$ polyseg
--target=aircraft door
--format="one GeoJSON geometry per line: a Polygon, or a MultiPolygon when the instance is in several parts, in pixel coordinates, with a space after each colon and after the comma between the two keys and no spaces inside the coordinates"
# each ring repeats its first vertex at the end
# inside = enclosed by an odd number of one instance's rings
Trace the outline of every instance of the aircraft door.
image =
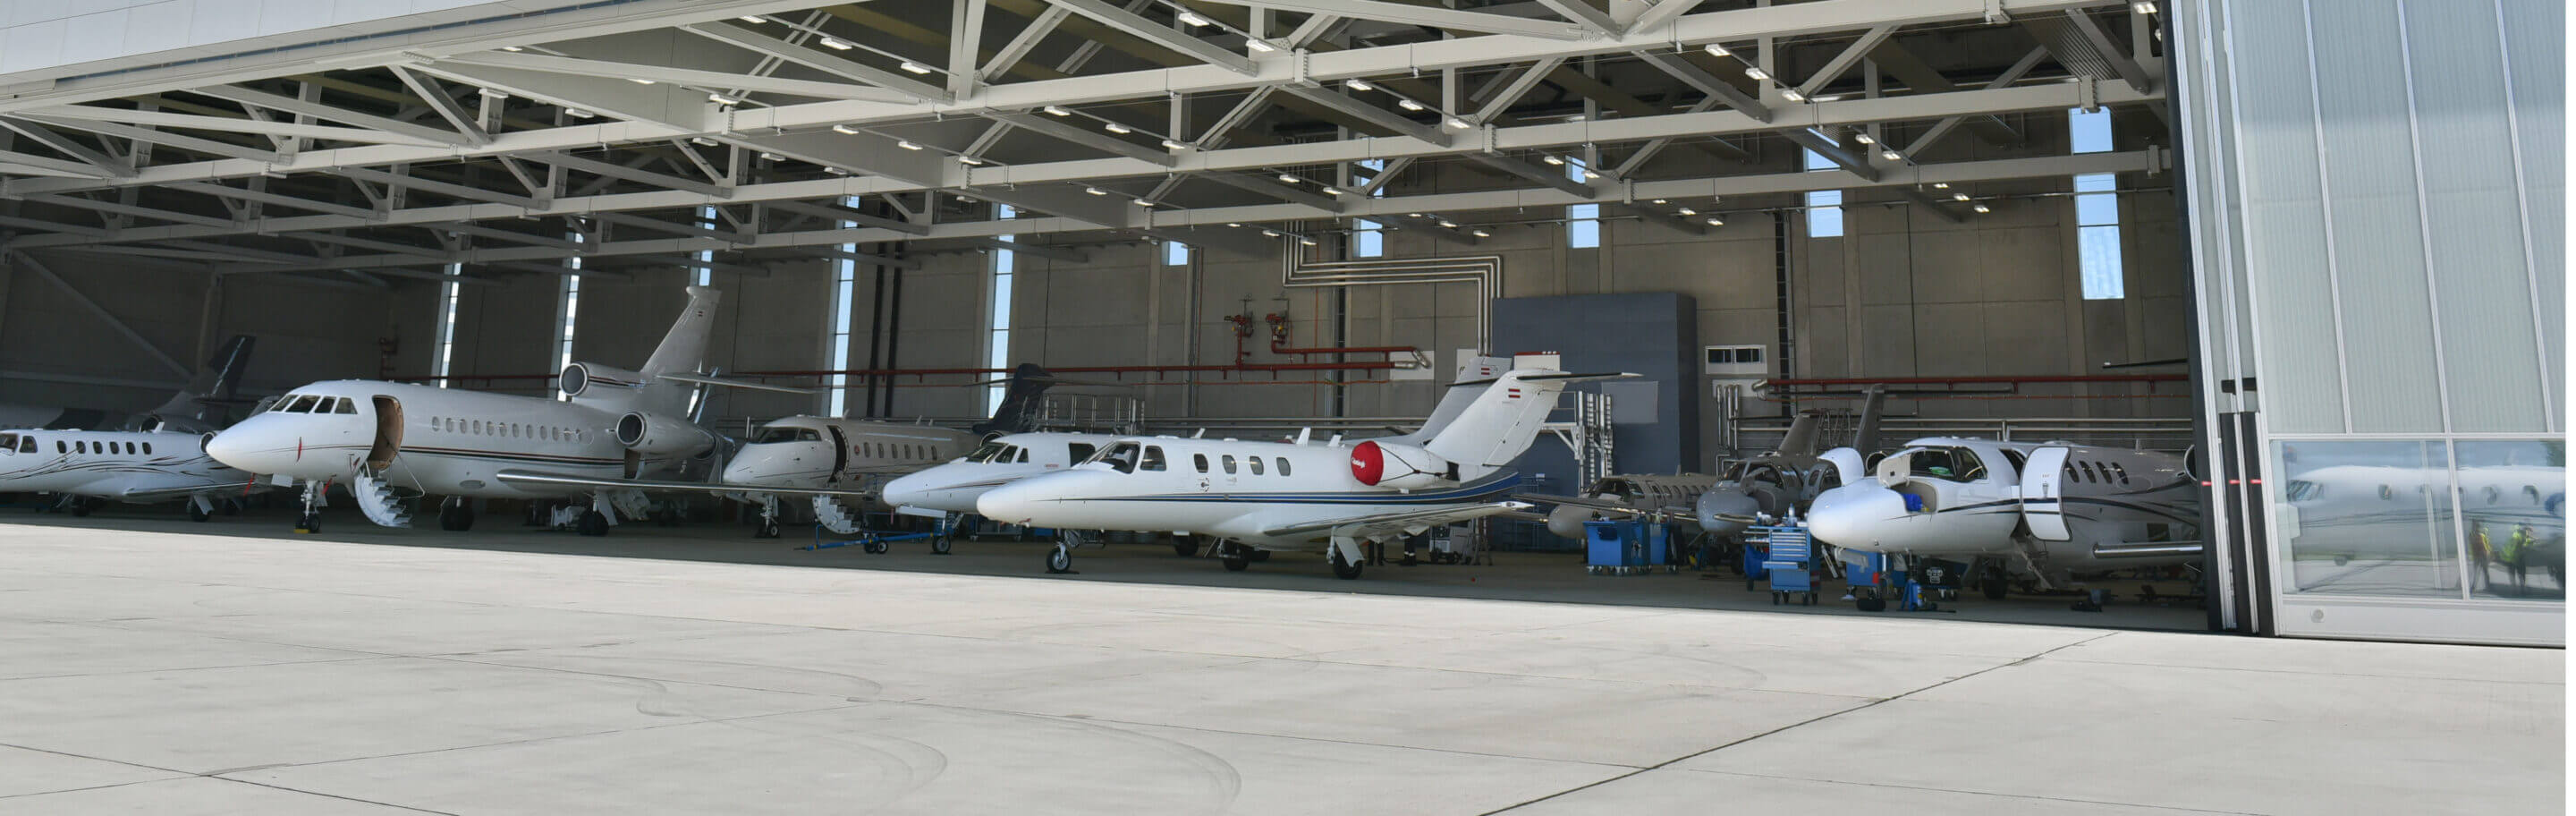
{"type": "Polygon", "coordinates": [[[2064,447],[2050,446],[2034,449],[2022,464],[2020,495],[2024,522],[2034,536],[2045,541],[2064,541],[2072,538],[2062,505],[2063,473],[2070,451],[2064,447]]]}
{"type": "Polygon", "coordinates": [[[403,411],[400,402],[394,397],[383,395],[372,396],[375,424],[371,446],[365,462],[369,470],[381,472],[391,465],[400,448],[403,435],[403,411]]]}
{"type": "Polygon", "coordinates": [[[833,453],[833,464],[829,476],[829,481],[836,482],[847,469],[851,449],[850,444],[839,425],[826,423],[826,428],[830,435],[833,453]]]}

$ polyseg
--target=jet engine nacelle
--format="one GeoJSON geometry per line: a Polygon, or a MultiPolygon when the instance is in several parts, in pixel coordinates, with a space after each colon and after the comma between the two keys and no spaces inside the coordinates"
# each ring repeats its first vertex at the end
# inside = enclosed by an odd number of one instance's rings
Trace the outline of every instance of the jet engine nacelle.
{"type": "Polygon", "coordinates": [[[649,379],[639,372],[586,362],[575,362],[566,366],[560,374],[559,385],[561,392],[568,397],[596,396],[618,390],[639,390],[649,379]]]}
{"type": "Polygon", "coordinates": [[[686,420],[641,412],[630,412],[620,417],[614,429],[617,441],[629,449],[647,455],[665,457],[694,457],[712,450],[717,441],[714,434],[686,420]]]}
{"type": "Polygon", "coordinates": [[[1458,483],[1457,466],[1423,448],[1402,444],[1365,441],[1353,447],[1351,457],[1352,474],[1361,484],[1407,490],[1452,486],[1458,483]]]}

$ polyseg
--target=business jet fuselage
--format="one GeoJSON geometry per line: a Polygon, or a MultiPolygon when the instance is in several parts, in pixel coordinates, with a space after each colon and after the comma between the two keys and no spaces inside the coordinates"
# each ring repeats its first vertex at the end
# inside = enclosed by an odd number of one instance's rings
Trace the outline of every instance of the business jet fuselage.
{"type": "MultiPolygon", "coordinates": [[[[1871,477],[1824,491],[1810,506],[1806,520],[1816,541],[1865,552],[1968,560],[1980,557],[2046,587],[2066,587],[2074,574],[2126,567],[2192,563],[2202,556],[2197,530],[2201,487],[2180,456],[2151,451],[1954,438],[1923,438],[1880,461],[1871,477]]],[[[1986,594],[2000,597],[2003,584],[1990,581],[1986,594]]]]}
{"type": "Polygon", "coordinates": [[[67,503],[75,515],[87,515],[96,499],[135,503],[186,500],[192,520],[206,521],[218,500],[242,493],[251,483],[252,475],[226,466],[205,455],[202,446],[205,435],[188,433],[31,430],[0,433],[0,493],[51,493],[74,499],[67,503]]]}
{"type": "Polygon", "coordinates": [[[1008,434],[989,440],[964,457],[899,477],[882,486],[882,500],[900,510],[927,511],[943,515],[977,513],[977,501],[992,489],[1033,476],[1069,469],[1120,438],[1114,435],[1054,432],[1008,434]]]}
{"type": "Polygon", "coordinates": [[[1361,543],[1417,534],[1433,526],[1524,509],[1530,505],[1506,500],[1519,477],[1505,466],[1528,448],[1567,382],[1623,375],[1574,375],[1556,370],[1554,355],[1534,355],[1492,382],[1435,432],[1356,442],[1255,442],[1164,437],[1123,437],[1070,470],[1035,476],[989,490],[976,502],[981,515],[999,521],[1045,527],[1120,530],[1167,530],[1220,537],[1220,556],[1229,570],[1245,569],[1252,550],[1323,550],[1340,578],[1358,577],[1361,543]]]}

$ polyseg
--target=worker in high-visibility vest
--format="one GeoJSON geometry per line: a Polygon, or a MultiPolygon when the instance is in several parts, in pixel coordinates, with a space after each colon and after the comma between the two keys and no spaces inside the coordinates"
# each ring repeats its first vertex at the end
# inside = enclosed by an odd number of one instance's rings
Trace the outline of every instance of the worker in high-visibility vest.
{"type": "Polygon", "coordinates": [[[2475,525],[2469,555],[2474,572],[2470,578],[2473,588],[2483,583],[2491,587],[2491,581],[2487,571],[2493,551],[2487,527],[2483,522],[2475,525]]]}
{"type": "Polygon", "coordinates": [[[2527,594],[2525,561],[2536,541],[2536,536],[2530,524],[2517,524],[2499,557],[2506,565],[2513,578],[2517,596],[2527,594]]]}

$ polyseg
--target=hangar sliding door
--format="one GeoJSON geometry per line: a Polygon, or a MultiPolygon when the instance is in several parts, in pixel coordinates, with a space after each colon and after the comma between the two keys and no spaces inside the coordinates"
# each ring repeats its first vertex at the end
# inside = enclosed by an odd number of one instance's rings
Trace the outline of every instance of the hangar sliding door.
{"type": "Polygon", "coordinates": [[[2213,530],[2228,627],[2263,634],[2562,645],[2565,601],[2564,287],[2562,7],[2552,0],[2197,0],[2175,3],[2176,109],[2194,255],[2203,423],[2210,429],[2213,530]]]}

